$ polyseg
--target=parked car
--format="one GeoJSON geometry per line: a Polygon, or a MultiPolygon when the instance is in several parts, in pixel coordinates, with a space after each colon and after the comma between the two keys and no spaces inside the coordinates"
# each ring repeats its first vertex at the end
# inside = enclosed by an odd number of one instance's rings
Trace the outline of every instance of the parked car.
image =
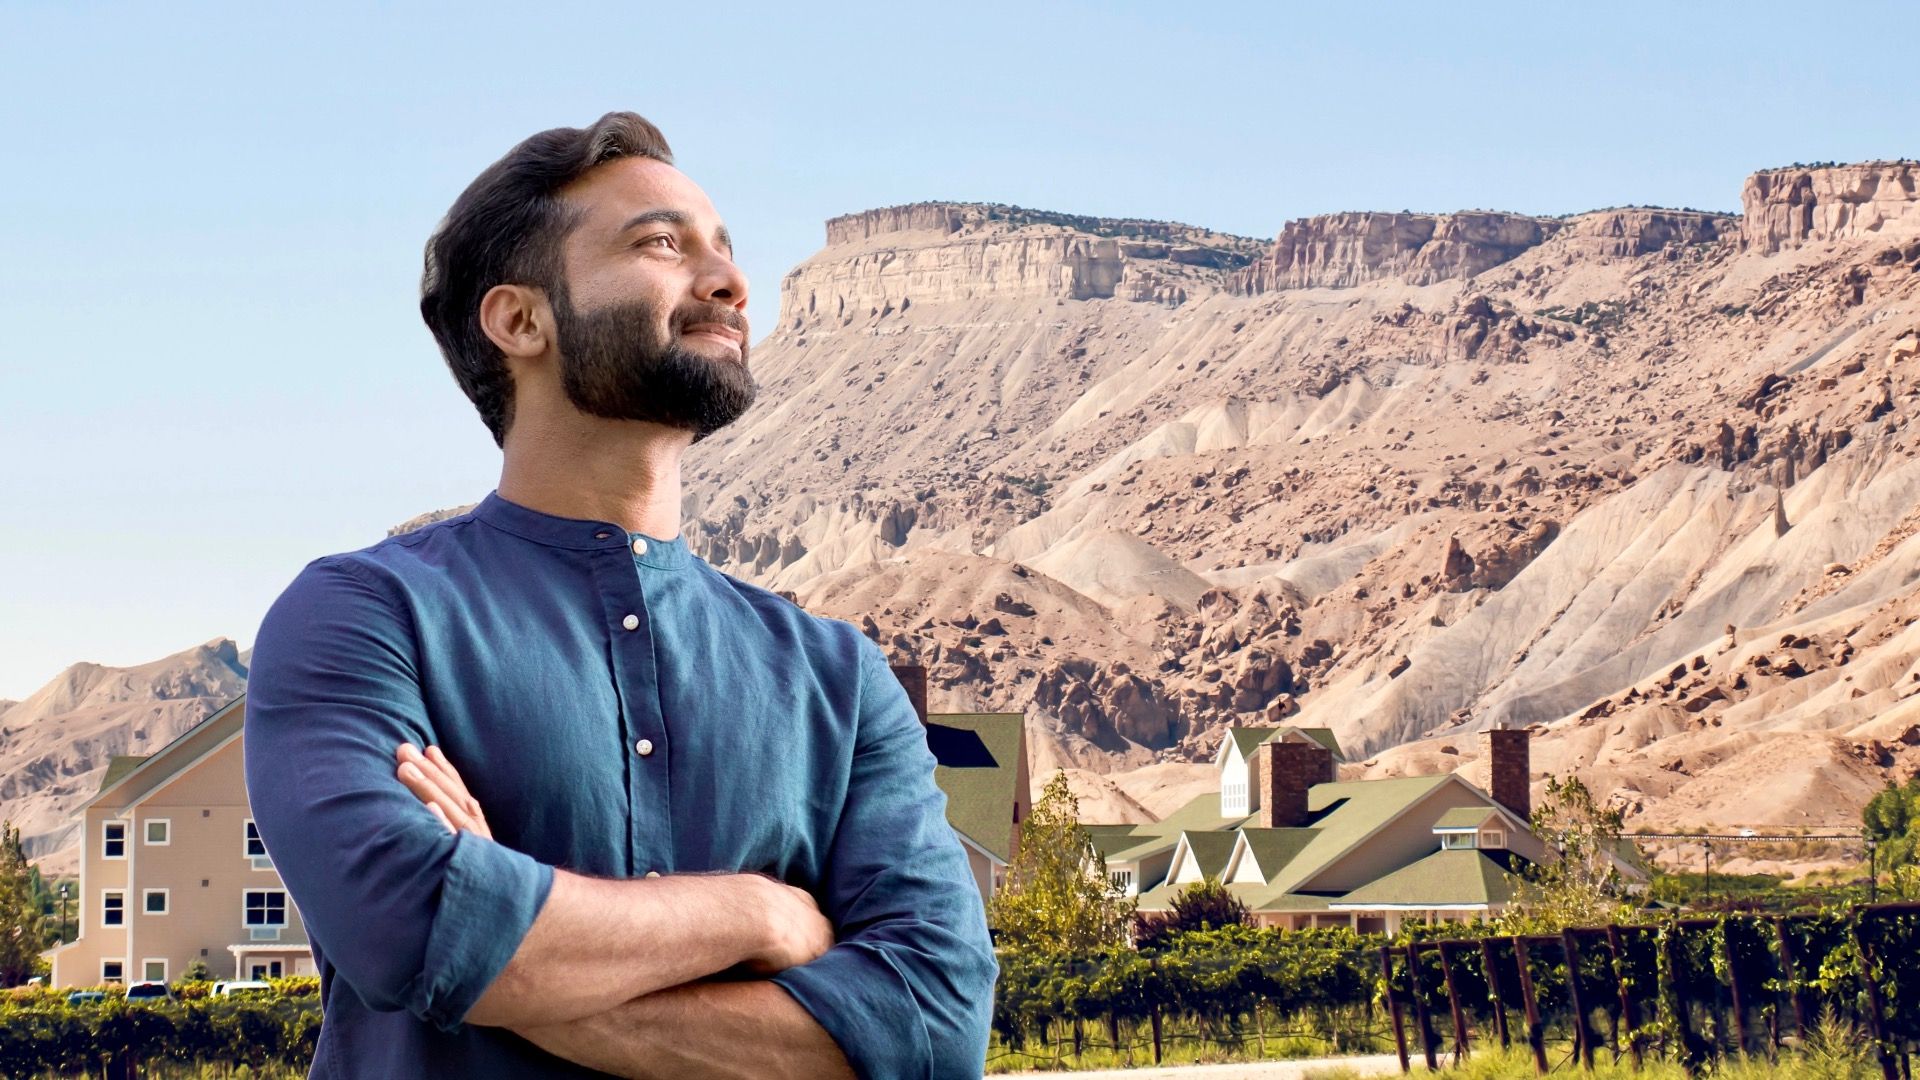
{"type": "Polygon", "coordinates": [[[256,980],[231,980],[215,982],[210,994],[215,997],[248,996],[271,993],[271,987],[267,982],[256,980]]]}
{"type": "Polygon", "coordinates": [[[140,981],[129,985],[126,992],[127,1002],[154,1003],[174,1000],[174,996],[169,986],[163,982],[155,981],[140,981]]]}
{"type": "Polygon", "coordinates": [[[106,995],[103,991],[95,990],[76,990],[69,993],[66,1000],[69,1006],[99,1003],[105,999],[106,995]]]}

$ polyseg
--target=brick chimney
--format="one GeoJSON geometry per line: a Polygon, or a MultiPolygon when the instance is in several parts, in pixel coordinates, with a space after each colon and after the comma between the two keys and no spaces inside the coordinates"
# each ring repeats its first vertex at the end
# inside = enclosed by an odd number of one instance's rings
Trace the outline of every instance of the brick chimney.
{"type": "Polygon", "coordinates": [[[1525,729],[1491,729],[1487,732],[1491,775],[1490,792],[1493,799],[1525,821],[1530,821],[1530,787],[1531,783],[1530,750],[1531,733],[1525,729]]]}
{"type": "Polygon", "coordinates": [[[1308,792],[1312,785],[1333,781],[1334,763],[1331,751],[1311,741],[1275,737],[1261,744],[1256,751],[1257,769],[1253,771],[1266,786],[1261,793],[1258,821],[1262,828],[1289,828],[1304,825],[1309,812],[1308,792]]]}
{"type": "Polygon", "coordinates": [[[928,718],[927,691],[927,673],[925,667],[917,664],[890,664],[891,670],[906,692],[920,721],[924,724],[928,718]]]}

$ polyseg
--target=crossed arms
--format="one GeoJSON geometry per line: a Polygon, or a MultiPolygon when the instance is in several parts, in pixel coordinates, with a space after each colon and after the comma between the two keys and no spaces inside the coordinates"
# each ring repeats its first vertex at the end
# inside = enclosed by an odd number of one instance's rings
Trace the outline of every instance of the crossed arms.
{"type": "MultiPolygon", "coordinates": [[[[687,875],[624,881],[594,879],[558,871],[547,901],[512,957],[465,1017],[469,1023],[510,1028],[549,1052],[601,1071],[627,1077],[736,1076],[852,1078],[848,1060],[824,1029],[785,991],[765,980],[711,983],[697,982],[736,966],[764,976],[815,960],[833,946],[833,929],[808,893],[768,878],[750,874],[687,875]]],[[[440,749],[401,744],[396,776],[451,833],[467,831],[492,840],[483,809],[440,749]]]]}

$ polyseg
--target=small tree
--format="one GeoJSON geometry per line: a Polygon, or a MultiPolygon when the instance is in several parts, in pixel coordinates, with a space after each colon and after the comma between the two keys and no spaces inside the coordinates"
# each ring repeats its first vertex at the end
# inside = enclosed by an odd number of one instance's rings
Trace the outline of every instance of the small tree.
{"type": "Polygon", "coordinates": [[[9,821],[0,826],[0,988],[20,985],[36,973],[43,944],[42,916],[37,898],[34,894],[32,869],[27,861],[18,828],[9,821]]]}
{"type": "Polygon", "coordinates": [[[1617,859],[1623,828],[1623,811],[1601,803],[1578,777],[1548,778],[1545,799],[1532,811],[1531,830],[1555,852],[1526,870],[1506,921],[1513,931],[1546,930],[1624,920],[1625,890],[1617,859]]]}
{"type": "Polygon", "coordinates": [[[1061,771],[1048,781],[1024,824],[1020,847],[1008,873],[1006,884],[990,901],[987,916],[1001,946],[1044,953],[1083,954],[1123,939],[1134,907],[1109,881],[1104,861],[1078,821],[1078,803],[1061,771]]]}
{"type": "Polygon", "coordinates": [[[1249,909],[1220,882],[1210,877],[1190,885],[1174,896],[1169,912],[1137,914],[1134,921],[1135,944],[1145,947],[1159,944],[1172,934],[1252,924],[1249,909]]]}

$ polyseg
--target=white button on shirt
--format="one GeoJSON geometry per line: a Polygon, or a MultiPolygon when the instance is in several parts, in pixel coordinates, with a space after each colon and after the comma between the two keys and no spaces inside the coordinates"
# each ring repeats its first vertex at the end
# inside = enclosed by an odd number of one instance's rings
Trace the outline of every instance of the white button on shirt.
{"type": "Polygon", "coordinates": [[[637,742],[636,747],[637,752],[642,756],[650,756],[654,748],[651,740],[643,738],[637,742]]]}
{"type": "Polygon", "coordinates": [[[628,631],[632,631],[637,629],[639,625],[639,619],[637,614],[628,614],[623,618],[622,623],[623,627],[628,631]]]}
{"type": "Polygon", "coordinates": [[[633,553],[637,556],[645,555],[648,549],[647,541],[643,538],[636,537],[632,540],[631,547],[633,553]]]}

